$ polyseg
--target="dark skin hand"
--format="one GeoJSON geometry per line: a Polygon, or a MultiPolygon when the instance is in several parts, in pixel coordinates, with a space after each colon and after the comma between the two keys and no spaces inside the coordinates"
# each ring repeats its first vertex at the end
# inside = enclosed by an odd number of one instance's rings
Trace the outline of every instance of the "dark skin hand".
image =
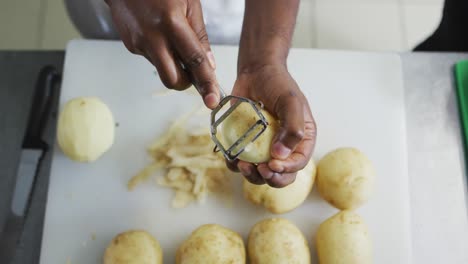
{"type": "Polygon", "coordinates": [[[164,85],[168,88],[178,90],[186,90],[193,82],[203,99],[206,106],[212,109],[218,105],[220,96],[217,81],[215,75],[215,64],[205,28],[200,1],[196,0],[105,0],[110,8],[113,20],[127,49],[132,53],[142,55],[155,66],[164,85]],[[186,73],[191,72],[191,79],[186,73]]]}
{"type": "MultiPolygon", "coordinates": [[[[232,94],[262,102],[267,110],[280,120],[280,129],[272,144],[271,154],[272,159],[267,163],[257,165],[241,161],[227,162],[228,167],[232,170],[239,171],[253,184],[268,184],[274,187],[283,187],[293,182],[298,171],[304,168],[310,159],[315,145],[316,127],[308,102],[294,80],[289,73],[286,64],[300,0],[245,0],[246,6],[238,59],[238,75],[232,94]]],[[[219,102],[218,86],[214,71],[215,66],[204,24],[200,2],[195,0],[106,0],[110,7],[116,25],[127,48],[132,52],[146,57],[157,69],[163,83],[169,88],[180,90],[188,88],[191,80],[199,91],[207,107],[214,108],[219,102]]]]}
{"type": "Polygon", "coordinates": [[[305,167],[310,159],[315,145],[316,133],[316,126],[308,102],[296,83],[289,73],[286,64],[298,9],[299,0],[246,0],[246,7],[240,45],[238,65],[238,77],[233,90],[233,95],[238,95],[262,102],[267,110],[280,120],[280,128],[272,144],[271,154],[272,158],[268,163],[256,165],[241,161],[233,162],[227,165],[231,170],[240,171],[252,184],[267,184],[273,187],[283,187],[293,182],[297,172],[305,167]]]}
{"type": "Polygon", "coordinates": [[[295,180],[296,172],[304,168],[310,160],[315,143],[316,130],[314,120],[307,101],[294,80],[289,73],[284,65],[278,64],[273,65],[268,65],[258,69],[254,72],[244,73],[240,74],[235,84],[233,92],[234,95],[250,98],[256,101],[261,101],[264,105],[266,110],[278,117],[280,121],[280,129],[273,141],[271,152],[272,159],[268,163],[256,165],[242,161],[236,161],[228,165],[232,170],[241,172],[249,182],[256,184],[262,184],[266,183],[273,187],[283,187],[291,183],[295,180]]]}

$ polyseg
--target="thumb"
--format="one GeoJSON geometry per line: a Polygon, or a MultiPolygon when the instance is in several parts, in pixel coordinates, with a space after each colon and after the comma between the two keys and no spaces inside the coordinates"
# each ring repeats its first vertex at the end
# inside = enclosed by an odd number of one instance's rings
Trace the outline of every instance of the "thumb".
{"type": "Polygon", "coordinates": [[[184,17],[181,23],[174,25],[171,35],[171,42],[174,46],[179,58],[183,64],[186,71],[191,81],[195,86],[202,97],[205,104],[208,108],[213,109],[219,104],[220,96],[219,88],[214,69],[210,64],[205,49],[188,21],[184,17]]]}
{"type": "Polygon", "coordinates": [[[275,108],[275,113],[278,117],[280,122],[280,127],[277,134],[273,140],[271,154],[274,159],[282,160],[287,159],[304,137],[304,130],[305,126],[302,105],[297,97],[293,96],[284,96],[279,99],[275,108]]]}

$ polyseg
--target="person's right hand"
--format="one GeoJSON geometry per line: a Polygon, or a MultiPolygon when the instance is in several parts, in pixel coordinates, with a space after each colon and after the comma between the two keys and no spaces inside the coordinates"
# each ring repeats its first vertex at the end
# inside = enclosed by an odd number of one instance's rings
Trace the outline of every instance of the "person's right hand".
{"type": "Polygon", "coordinates": [[[189,87],[193,83],[203,98],[205,105],[212,109],[218,105],[220,98],[218,86],[215,75],[215,64],[213,55],[211,51],[205,27],[200,0],[105,0],[110,8],[115,25],[126,47],[130,52],[144,56],[155,66],[164,85],[169,89],[183,90],[189,87]]]}

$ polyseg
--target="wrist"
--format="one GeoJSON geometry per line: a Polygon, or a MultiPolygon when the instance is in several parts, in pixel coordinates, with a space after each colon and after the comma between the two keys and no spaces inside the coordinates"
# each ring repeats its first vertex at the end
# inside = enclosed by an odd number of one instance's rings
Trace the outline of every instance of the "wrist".
{"type": "Polygon", "coordinates": [[[279,66],[286,67],[286,64],[289,51],[289,41],[277,36],[256,36],[248,37],[244,35],[240,44],[238,64],[238,74],[245,73],[254,72],[262,68],[269,66],[279,66]]]}
{"type": "Polygon", "coordinates": [[[244,27],[241,38],[239,50],[238,73],[252,71],[260,67],[267,65],[286,65],[287,57],[288,57],[293,29],[286,27],[260,26],[258,24],[248,27],[244,27]]]}
{"type": "Polygon", "coordinates": [[[285,59],[272,56],[270,57],[266,56],[264,57],[259,57],[258,59],[254,58],[251,58],[242,62],[242,64],[239,60],[238,69],[238,75],[246,75],[259,72],[266,70],[275,68],[276,69],[282,69],[287,70],[286,60],[285,59]]]}

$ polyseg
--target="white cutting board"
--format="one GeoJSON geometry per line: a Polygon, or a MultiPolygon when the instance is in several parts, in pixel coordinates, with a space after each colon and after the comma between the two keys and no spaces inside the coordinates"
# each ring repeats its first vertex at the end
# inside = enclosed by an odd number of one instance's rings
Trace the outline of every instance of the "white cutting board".
{"type": "MultiPolygon", "coordinates": [[[[127,52],[121,43],[100,41],[72,41],[67,49],[61,99],[61,107],[69,99],[80,96],[97,96],[107,103],[119,124],[112,149],[95,163],[83,164],[69,161],[56,146],[53,160],[43,236],[41,260],[42,264],[69,263],[100,263],[106,245],[117,233],[130,229],[145,229],[157,237],[163,247],[165,263],[173,263],[177,246],[198,226],[208,223],[221,224],[240,233],[246,238],[250,228],[259,220],[272,216],[261,208],[253,206],[243,199],[240,187],[236,192],[232,209],[213,197],[204,205],[195,205],[179,210],[170,209],[170,203],[173,193],[152,183],[141,186],[131,193],[126,190],[126,182],[150,161],[144,149],[168,127],[169,123],[201,103],[200,97],[184,93],[174,93],[160,98],[152,95],[165,89],[154,72],[154,68],[144,59],[127,52]]],[[[377,172],[376,191],[372,199],[358,211],[369,224],[374,246],[375,264],[411,263],[411,244],[404,103],[401,67],[399,56],[394,54],[307,50],[292,50],[289,59],[289,69],[308,98],[318,125],[318,137],[315,158],[319,158],[332,149],[345,146],[354,146],[365,152],[373,162],[377,172]]],[[[335,213],[334,209],[322,200],[314,191],[301,207],[283,216],[298,225],[310,243],[315,262],[317,264],[312,236],[321,222],[335,213]]],[[[235,79],[237,55],[237,47],[213,47],[218,66],[217,75],[225,90],[230,90],[235,79]]]]}

